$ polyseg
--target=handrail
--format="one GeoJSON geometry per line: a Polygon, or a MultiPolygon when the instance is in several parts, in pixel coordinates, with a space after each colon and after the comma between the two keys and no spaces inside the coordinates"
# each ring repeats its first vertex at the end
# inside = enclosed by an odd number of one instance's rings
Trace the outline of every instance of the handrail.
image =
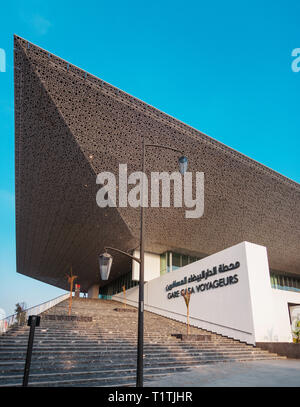
{"type": "MultiPolygon", "coordinates": [[[[190,316],[190,320],[194,319],[194,320],[203,322],[218,326],[222,328],[226,328],[235,331],[243,333],[252,335],[252,332],[245,331],[240,329],[231,327],[227,325],[223,325],[218,323],[209,321],[207,320],[192,316],[190,316]]],[[[179,313],[174,311],[172,311],[159,307],[147,304],[145,304],[145,311],[147,307],[157,309],[161,311],[166,312],[170,314],[174,314],[180,316],[186,317],[186,314],[179,313]]],[[[123,297],[119,297],[117,293],[112,297],[113,301],[116,298],[122,300],[121,302],[123,302],[123,297]]],[[[126,298],[126,301],[134,303],[135,305],[138,304],[138,301],[133,300],[126,298]]]]}
{"type": "Polygon", "coordinates": [[[26,323],[29,316],[32,315],[38,315],[68,298],[70,294],[66,293],[51,300],[29,308],[25,310],[18,314],[16,313],[5,318],[0,320],[0,334],[7,332],[10,328],[22,325],[26,323]]]}

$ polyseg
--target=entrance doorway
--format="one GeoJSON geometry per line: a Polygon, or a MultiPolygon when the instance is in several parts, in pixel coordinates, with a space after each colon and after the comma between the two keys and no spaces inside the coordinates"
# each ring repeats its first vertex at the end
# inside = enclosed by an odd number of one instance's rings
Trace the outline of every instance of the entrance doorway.
{"type": "Polygon", "coordinates": [[[290,319],[291,329],[293,333],[292,335],[293,337],[293,341],[299,343],[300,337],[300,304],[288,303],[289,315],[290,319]]]}

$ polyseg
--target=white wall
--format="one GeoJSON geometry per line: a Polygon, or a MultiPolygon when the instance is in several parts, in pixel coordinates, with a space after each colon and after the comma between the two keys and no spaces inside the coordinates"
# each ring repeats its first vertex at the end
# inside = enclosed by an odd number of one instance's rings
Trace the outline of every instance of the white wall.
{"type": "MultiPolygon", "coordinates": [[[[156,278],[160,277],[160,255],[151,253],[145,252],[144,276],[144,281],[146,282],[156,278]]],[[[139,281],[139,263],[133,260],[132,263],[132,280],[137,281],[139,281]]],[[[140,256],[140,252],[138,251],[134,251],[133,256],[137,257],[138,259],[140,256]]]]}
{"type": "MultiPolygon", "coordinates": [[[[287,292],[271,288],[267,254],[265,247],[247,242],[241,243],[147,282],[145,286],[145,309],[186,323],[186,305],[180,292],[187,287],[194,290],[191,296],[190,305],[190,324],[196,326],[249,343],[276,341],[292,341],[287,302],[300,303],[300,293],[287,292]],[[216,273],[201,280],[182,284],[167,291],[166,287],[171,285],[173,281],[178,282],[194,275],[198,276],[217,266],[216,273]],[[196,289],[206,284],[213,283],[227,277],[238,280],[236,283],[200,291],[196,289]],[[237,268],[220,273],[219,265],[225,265],[236,264],[237,261],[241,265],[237,268]],[[168,294],[178,292],[179,296],[168,300],[168,294]]],[[[129,304],[137,306],[138,300],[138,286],[127,291],[126,298],[129,304]]],[[[116,294],[113,299],[123,301],[122,295],[116,294]]]]}
{"type": "Polygon", "coordinates": [[[247,242],[245,242],[246,252],[246,265],[249,282],[252,315],[255,340],[256,342],[271,341],[274,335],[278,335],[275,320],[273,306],[272,288],[271,287],[267,251],[265,247],[247,242]]]}
{"type": "MultiPolygon", "coordinates": [[[[168,293],[179,291],[187,286],[176,287],[170,291],[166,291],[166,286],[171,284],[175,280],[177,281],[194,274],[199,275],[203,270],[212,269],[214,266],[219,267],[220,264],[228,265],[232,263],[240,262],[240,266],[238,269],[209,277],[205,280],[199,282],[195,281],[187,285],[194,288],[195,292],[191,297],[190,304],[190,320],[191,324],[198,326],[254,344],[253,326],[249,288],[249,284],[247,276],[246,261],[245,243],[240,244],[205,258],[152,280],[145,284],[145,309],[186,322],[186,308],[184,300],[182,296],[176,298],[168,299],[168,293]],[[201,292],[198,292],[196,287],[203,283],[213,282],[216,279],[225,278],[238,274],[238,283],[201,292]]],[[[129,303],[136,304],[138,300],[138,286],[127,291],[126,297],[129,303]]],[[[120,299],[122,302],[122,296],[115,295],[113,299],[120,299]]]]}

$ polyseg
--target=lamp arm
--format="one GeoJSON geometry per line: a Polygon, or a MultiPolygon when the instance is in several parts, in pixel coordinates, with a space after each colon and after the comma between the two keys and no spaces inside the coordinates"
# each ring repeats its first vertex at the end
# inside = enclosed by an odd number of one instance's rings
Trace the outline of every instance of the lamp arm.
{"type": "Polygon", "coordinates": [[[171,150],[177,152],[178,152],[183,155],[183,152],[182,151],[168,146],[155,144],[145,144],[145,147],[153,147],[166,149],[171,150]]]}
{"type": "Polygon", "coordinates": [[[139,263],[141,263],[141,260],[138,258],[129,254],[128,253],[112,247],[104,247],[104,251],[111,250],[118,252],[127,256],[128,257],[129,257],[139,263]]]}

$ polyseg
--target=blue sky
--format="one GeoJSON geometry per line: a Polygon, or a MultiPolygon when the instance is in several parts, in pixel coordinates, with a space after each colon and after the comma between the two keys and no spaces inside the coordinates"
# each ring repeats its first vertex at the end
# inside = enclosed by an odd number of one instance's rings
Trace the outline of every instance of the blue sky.
{"type": "Polygon", "coordinates": [[[5,50],[7,62],[5,73],[0,71],[0,165],[1,169],[0,190],[0,306],[8,315],[14,312],[14,304],[18,301],[24,301],[31,307],[65,292],[16,273],[15,268],[14,177],[14,101],[13,78],[13,33],[17,34],[78,66],[237,150],[296,181],[300,182],[300,162],[299,158],[300,136],[299,110],[300,106],[300,73],[292,72],[292,50],[300,47],[300,1],[203,1],[154,0],[150,2],[136,1],[51,1],[16,1],[1,3],[0,48],[5,50]]]}

